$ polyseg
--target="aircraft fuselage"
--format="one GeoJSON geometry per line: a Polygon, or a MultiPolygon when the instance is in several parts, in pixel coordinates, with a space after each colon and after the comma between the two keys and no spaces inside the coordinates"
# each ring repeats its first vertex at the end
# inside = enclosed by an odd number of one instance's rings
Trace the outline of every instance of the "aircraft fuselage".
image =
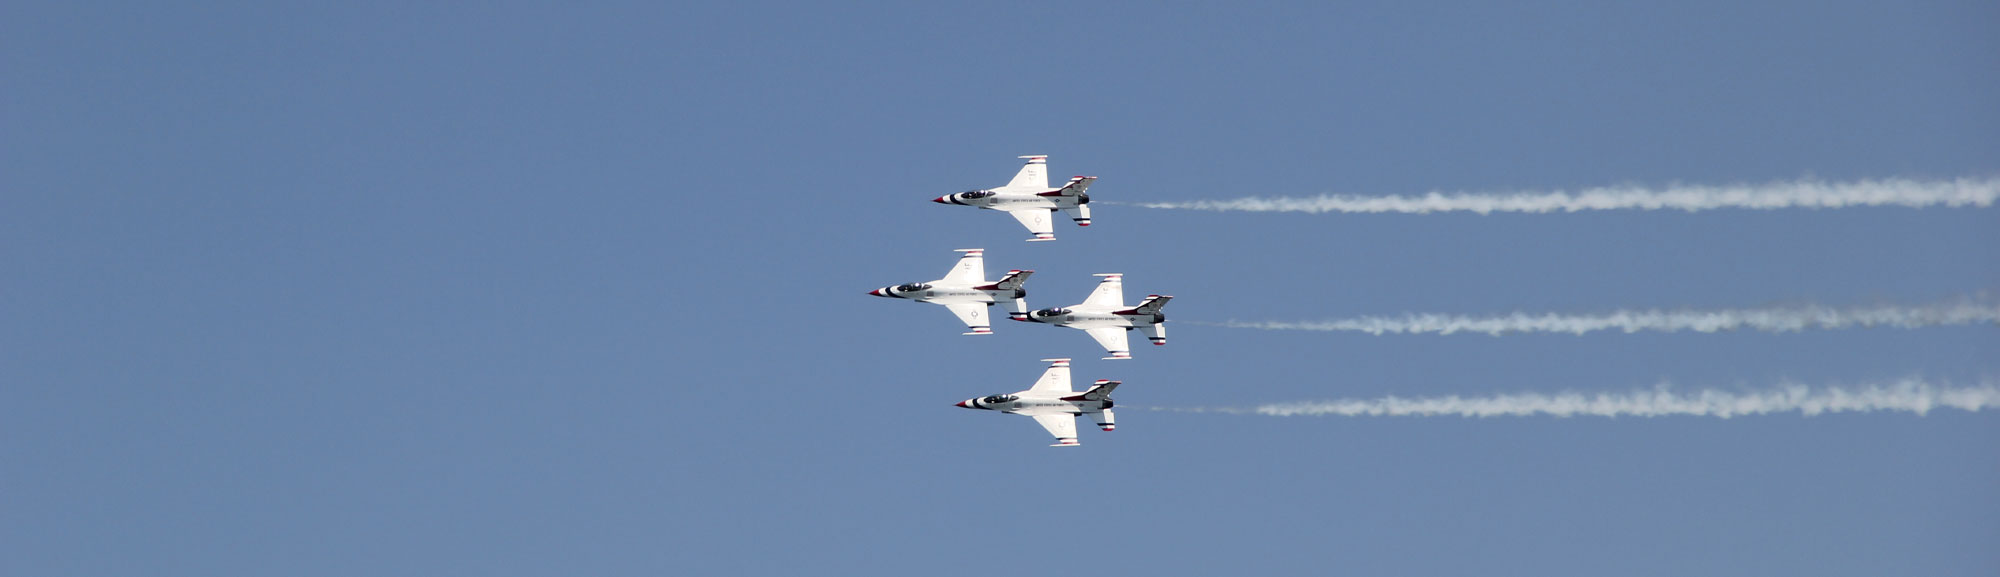
{"type": "Polygon", "coordinates": [[[1064,400],[1057,396],[1045,396],[1023,392],[1013,394],[995,395],[967,400],[957,405],[966,408],[992,410],[1009,413],[1053,411],[1077,415],[1102,411],[1116,405],[1110,399],[1098,400],[1064,400]]]}
{"type": "Polygon", "coordinates": [[[886,287],[880,290],[889,294],[883,295],[925,302],[949,304],[968,303],[984,303],[989,304],[1000,302],[991,291],[970,288],[950,287],[934,287],[905,291],[895,287],[886,287]]]}
{"type": "MultiPolygon", "coordinates": [[[[999,192],[990,190],[951,194],[934,200],[940,203],[964,205],[987,209],[1007,211],[1027,209],[1069,209],[1088,203],[1088,196],[1043,196],[1037,193],[1025,192],[999,192]]],[[[1061,189],[1049,189],[1041,192],[1053,192],[1061,189]]]]}
{"type": "Polygon", "coordinates": [[[1072,308],[1056,312],[1047,309],[1031,312],[1025,320],[1053,325],[1083,329],[1106,327],[1134,328],[1140,326],[1164,321],[1163,317],[1156,322],[1152,317],[1161,315],[1147,315],[1139,316],[1118,314],[1111,312],[1077,311],[1072,308]]]}

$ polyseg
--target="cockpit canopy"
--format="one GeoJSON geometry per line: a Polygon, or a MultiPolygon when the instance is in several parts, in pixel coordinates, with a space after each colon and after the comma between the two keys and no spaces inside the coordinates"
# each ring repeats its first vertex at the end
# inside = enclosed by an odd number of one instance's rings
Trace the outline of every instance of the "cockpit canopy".
{"type": "Polygon", "coordinates": [[[1019,397],[1015,395],[992,395],[981,399],[982,404],[996,404],[1015,401],[1019,397]]]}
{"type": "Polygon", "coordinates": [[[1071,311],[1065,308],[1056,307],[1039,310],[1035,312],[1035,316],[1048,317],[1066,314],[1071,311]]]}
{"type": "Polygon", "coordinates": [[[960,197],[964,199],[977,199],[992,196],[996,193],[983,190],[973,190],[960,193],[960,197]]]}
{"type": "Polygon", "coordinates": [[[895,287],[896,292],[914,292],[931,288],[931,285],[926,283],[908,283],[895,287]]]}

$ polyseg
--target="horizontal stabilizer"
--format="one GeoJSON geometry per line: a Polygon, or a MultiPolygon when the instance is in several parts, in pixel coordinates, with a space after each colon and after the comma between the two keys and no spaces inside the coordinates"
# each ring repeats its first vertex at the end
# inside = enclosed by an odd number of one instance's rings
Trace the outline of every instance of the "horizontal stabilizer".
{"type": "Polygon", "coordinates": [[[993,284],[976,287],[981,290],[1010,291],[1022,288],[1025,282],[1035,271],[1029,270],[1010,270],[1003,278],[993,284]]]}
{"type": "Polygon", "coordinates": [[[1138,315],[1155,315],[1160,313],[1163,308],[1173,297],[1161,295],[1147,295],[1149,296],[1127,314],[1138,315]]]}
{"type": "Polygon", "coordinates": [[[1089,187],[1098,178],[1093,176],[1075,176],[1063,188],[1056,190],[1037,194],[1040,196],[1079,196],[1084,195],[1089,187]]]}
{"type": "Polygon", "coordinates": [[[1098,401],[1108,399],[1111,393],[1122,381],[1098,380],[1093,386],[1082,394],[1063,398],[1060,400],[1069,401],[1098,401]]]}
{"type": "Polygon", "coordinates": [[[1072,218],[1073,222],[1079,226],[1090,226],[1091,222],[1091,213],[1089,205],[1085,204],[1079,204],[1073,207],[1066,207],[1060,208],[1064,213],[1072,218]]]}

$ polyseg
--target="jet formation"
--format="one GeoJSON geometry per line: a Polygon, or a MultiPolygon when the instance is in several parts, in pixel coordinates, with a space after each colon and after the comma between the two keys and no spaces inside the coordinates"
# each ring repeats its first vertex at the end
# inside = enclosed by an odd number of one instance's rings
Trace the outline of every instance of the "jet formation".
{"type": "MultiPolygon", "coordinates": [[[[1131,360],[1127,332],[1138,330],[1154,345],[1166,345],[1164,306],[1174,297],[1153,293],[1133,307],[1124,305],[1122,273],[1103,273],[1096,288],[1080,304],[1031,311],[1027,306],[1025,283],[1034,270],[1012,269],[998,280],[986,280],[983,249],[957,249],[962,256],[942,278],[868,290],[869,295],[942,305],[967,327],[966,335],[993,335],[988,308],[1004,304],[1011,320],[1081,329],[1106,351],[1110,360],[1131,360]]],[[[1088,190],[1096,176],[1074,176],[1062,187],[1049,187],[1046,170],[1047,155],[1020,156],[1027,162],[1009,183],[997,188],[972,190],[934,198],[934,202],[996,210],[1008,213],[1031,232],[1030,241],[1054,241],[1053,220],[1059,210],[1081,227],[1091,225],[1088,190]]],[[[1052,363],[1037,382],[1027,390],[966,400],[955,406],[1031,416],[1058,441],[1052,446],[1078,446],[1075,417],[1089,415],[1103,431],[1114,431],[1111,394],[1121,381],[1101,380],[1079,395],[1071,387],[1069,358],[1042,359],[1052,363]]]]}

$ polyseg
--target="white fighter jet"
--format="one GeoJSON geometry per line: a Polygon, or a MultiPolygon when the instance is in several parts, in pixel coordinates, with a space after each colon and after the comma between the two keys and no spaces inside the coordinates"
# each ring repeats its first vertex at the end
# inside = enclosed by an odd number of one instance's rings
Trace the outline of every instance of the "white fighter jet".
{"type": "Polygon", "coordinates": [[[964,408],[994,410],[1031,417],[1058,440],[1053,446],[1078,446],[1075,416],[1089,414],[1103,431],[1115,430],[1112,400],[1109,395],[1121,381],[1098,380],[1090,389],[1081,394],[1073,392],[1070,377],[1070,359],[1043,359],[1053,363],[1030,389],[1011,394],[1000,394],[958,402],[956,406],[964,408]]]}
{"type": "Polygon", "coordinates": [[[1004,300],[1012,300],[1011,318],[1024,318],[1027,313],[1023,284],[1034,272],[1030,270],[1010,270],[1000,281],[988,282],[985,278],[982,249],[958,249],[963,255],[944,278],[928,282],[911,283],[871,290],[868,294],[876,296],[906,299],[943,305],[969,327],[969,332],[963,334],[992,334],[986,313],[989,306],[1004,300]]]}
{"type": "Polygon", "coordinates": [[[998,188],[970,191],[938,197],[933,202],[971,206],[1008,212],[1034,235],[1029,241],[1054,241],[1053,226],[1054,211],[1061,210],[1080,226],[1089,226],[1091,222],[1086,190],[1097,177],[1091,176],[1073,176],[1064,187],[1053,188],[1048,185],[1045,155],[1021,156],[1028,161],[1008,184],[998,188]]]}
{"type": "Polygon", "coordinates": [[[1025,315],[1012,317],[1017,320],[1050,324],[1084,330],[1111,354],[1105,359],[1131,359],[1126,332],[1137,328],[1155,345],[1166,345],[1164,326],[1167,317],[1160,311],[1173,296],[1151,295],[1135,307],[1125,308],[1122,293],[1122,274],[1094,274],[1104,279],[1083,303],[1074,306],[1043,309],[1025,315]]]}

